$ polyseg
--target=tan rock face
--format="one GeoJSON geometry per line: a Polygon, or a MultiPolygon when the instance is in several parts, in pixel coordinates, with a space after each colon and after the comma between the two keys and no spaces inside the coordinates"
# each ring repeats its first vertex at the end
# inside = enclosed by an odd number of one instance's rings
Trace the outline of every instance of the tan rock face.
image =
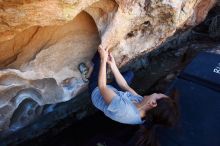
{"type": "Polygon", "coordinates": [[[144,52],[148,52],[156,48],[179,29],[185,29],[198,24],[203,21],[209,11],[215,3],[215,0],[115,0],[55,0],[51,1],[45,0],[0,0],[0,68],[0,129],[6,129],[9,127],[11,118],[16,108],[27,98],[33,99],[37,104],[41,105],[55,103],[68,100],[72,98],[80,91],[86,87],[77,68],[80,62],[84,62],[89,66],[92,57],[96,51],[99,44],[112,51],[118,65],[122,66],[130,60],[144,52]]]}

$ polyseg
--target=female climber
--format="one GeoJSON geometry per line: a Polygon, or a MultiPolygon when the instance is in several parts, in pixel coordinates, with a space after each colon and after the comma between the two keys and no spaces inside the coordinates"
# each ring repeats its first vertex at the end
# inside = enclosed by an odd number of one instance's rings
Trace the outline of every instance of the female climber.
{"type": "MultiPolygon", "coordinates": [[[[119,70],[116,65],[114,58],[105,48],[99,47],[98,50],[92,60],[94,65],[93,70],[89,78],[89,91],[91,95],[92,102],[96,108],[100,110],[108,117],[115,121],[126,124],[140,124],[144,125],[145,129],[144,134],[140,136],[139,145],[151,145],[156,142],[155,137],[151,135],[155,133],[155,128],[157,125],[168,126],[173,126],[176,121],[177,121],[178,113],[176,100],[172,97],[169,97],[163,94],[159,93],[155,93],[151,95],[145,96],[141,96],[132,89],[129,85],[131,82],[134,75],[132,71],[128,71],[121,74],[119,70]],[[115,81],[107,85],[106,73],[107,63],[110,68],[115,78],[115,81]]],[[[79,70],[83,71],[83,66],[79,66],[79,70]]]]}

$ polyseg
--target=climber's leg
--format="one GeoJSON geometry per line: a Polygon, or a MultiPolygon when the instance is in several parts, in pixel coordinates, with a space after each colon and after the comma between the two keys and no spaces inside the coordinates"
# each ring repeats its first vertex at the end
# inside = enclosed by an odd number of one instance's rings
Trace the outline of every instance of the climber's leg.
{"type": "Polygon", "coordinates": [[[97,51],[92,60],[92,62],[94,66],[93,65],[93,70],[89,78],[89,92],[91,96],[93,90],[98,86],[98,79],[100,64],[100,56],[98,51],[97,51]]]}

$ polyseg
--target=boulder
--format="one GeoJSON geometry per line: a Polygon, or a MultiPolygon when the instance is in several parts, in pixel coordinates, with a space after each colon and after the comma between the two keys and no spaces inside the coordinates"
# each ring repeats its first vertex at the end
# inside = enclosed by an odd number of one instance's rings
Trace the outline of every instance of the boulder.
{"type": "MultiPolygon", "coordinates": [[[[167,40],[166,39],[175,34],[190,28],[198,24],[204,20],[209,10],[213,7],[216,2],[215,0],[114,0],[55,0],[51,1],[45,0],[1,0],[0,3],[0,97],[0,129],[9,129],[11,116],[17,117],[13,114],[23,100],[30,99],[35,103],[40,106],[47,104],[54,104],[60,102],[67,101],[86,89],[87,83],[83,81],[80,73],[77,68],[80,62],[85,62],[89,68],[91,65],[91,60],[97,49],[100,44],[105,48],[112,52],[119,67],[123,66],[138,56],[151,51],[155,49],[167,40]]],[[[17,121],[13,120],[14,124],[17,121]]]]}

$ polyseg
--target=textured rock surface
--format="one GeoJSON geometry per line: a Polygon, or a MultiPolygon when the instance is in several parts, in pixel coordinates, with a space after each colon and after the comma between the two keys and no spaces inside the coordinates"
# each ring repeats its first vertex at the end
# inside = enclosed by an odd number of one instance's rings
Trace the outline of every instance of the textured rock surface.
{"type": "MultiPolygon", "coordinates": [[[[14,113],[22,113],[17,108],[21,109],[31,107],[36,108],[29,121],[33,120],[37,115],[41,114],[41,110],[36,105],[40,106],[69,100],[86,87],[77,69],[77,65],[81,62],[85,62],[90,66],[90,61],[100,43],[105,47],[111,50],[116,59],[118,65],[122,66],[135,57],[145,52],[149,52],[156,48],[179,29],[185,29],[198,24],[206,17],[208,11],[214,4],[216,0],[118,0],[114,1],[110,0],[55,0],[51,1],[45,0],[1,0],[0,3],[0,98],[0,128],[3,129],[10,127],[10,120],[16,123],[16,119],[22,119],[17,117],[14,113]],[[28,98],[32,100],[24,100],[28,98]]],[[[17,129],[12,126],[11,128],[17,129]]]]}

